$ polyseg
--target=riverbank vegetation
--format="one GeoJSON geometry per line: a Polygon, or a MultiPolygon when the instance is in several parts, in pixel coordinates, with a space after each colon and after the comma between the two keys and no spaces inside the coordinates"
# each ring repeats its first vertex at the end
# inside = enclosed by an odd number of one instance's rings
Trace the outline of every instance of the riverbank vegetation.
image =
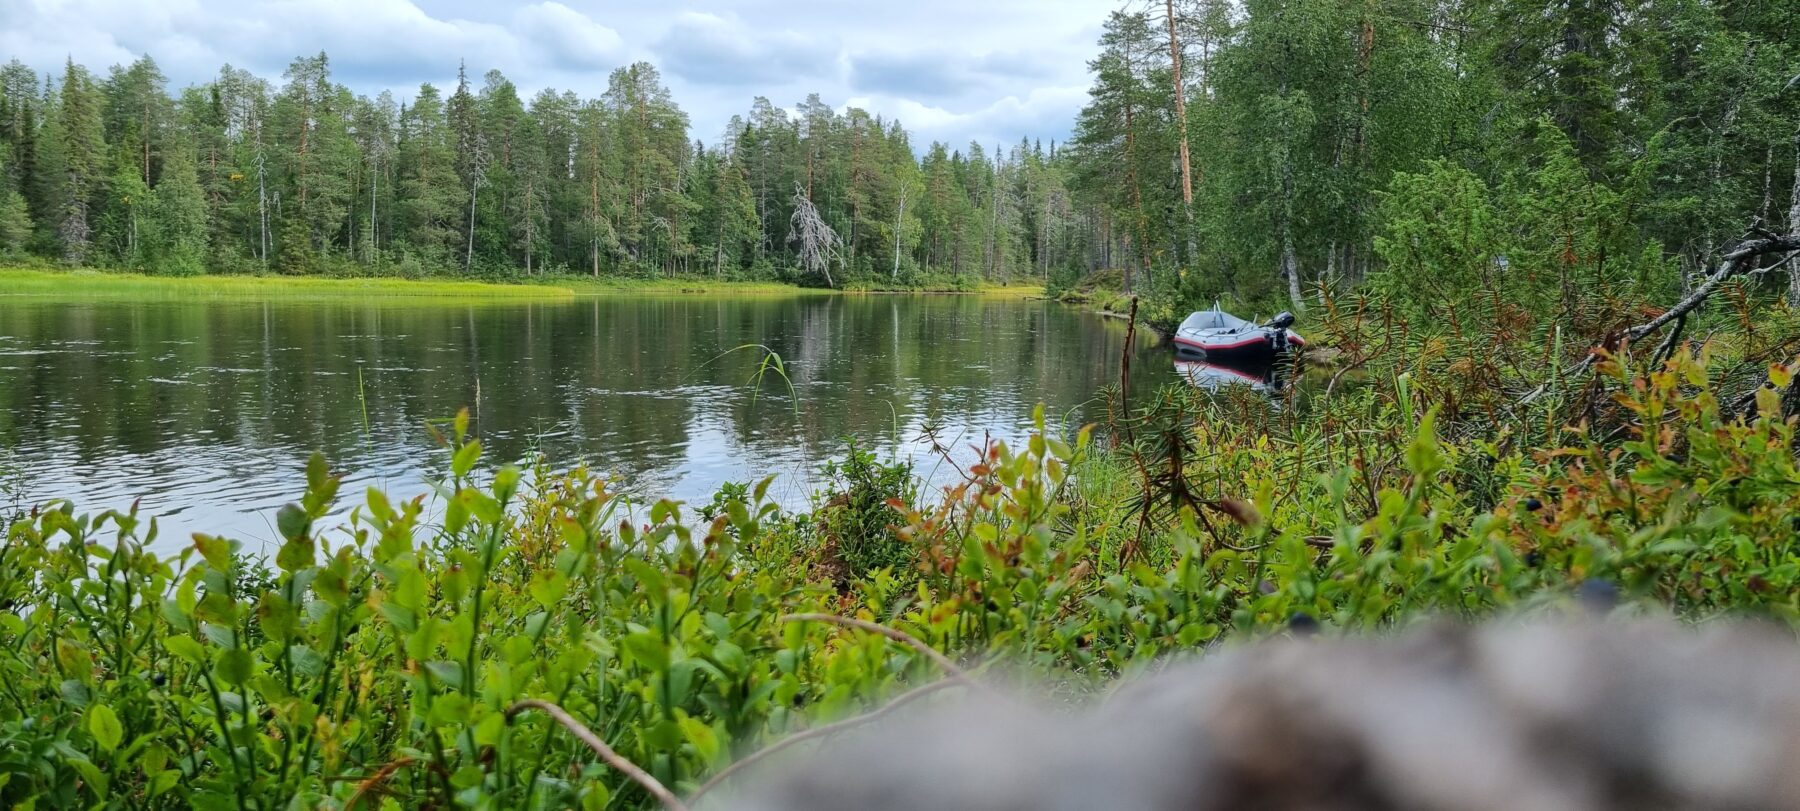
{"type": "Polygon", "coordinates": [[[296,277],[273,275],[162,276],[111,270],[72,270],[47,265],[28,267],[0,267],[0,295],[59,298],[148,300],[161,299],[219,299],[338,300],[366,298],[386,299],[516,301],[604,295],[687,295],[786,296],[839,293],[968,294],[991,298],[1030,298],[1044,296],[1044,287],[1030,284],[993,285],[955,277],[923,277],[898,285],[878,281],[854,281],[835,289],[782,282],[688,276],[643,278],[606,276],[546,275],[523,279],[478,280],[443,277],[412,279],[372,276],[324,277],[296,277]]]}
{"type": "MultiPolygon", "coordinates": [[[[1662,362],[1624,351],[1568,378],[1536,353],[1492,352],[1491,334],[1423,335],[1430,351],[1368,359],[1361,378],[1280,409],[1260,397],[1169,388],[1097,433],[1045,424],[1020,448],[992,445],[941,493],[926,493],[908,469],[851,449],[808,514],[791,513],[766,500],[768,480],[724,487],[708,504],[631,503],[590,471],[484,464],[465,416],[438,426],[452,462],[437,496],[397,503],[372,490],[346,519],[329,519],[340,482],[322,457],[308,465],[302,495],[277,517],[283,543],[264,552],[204,534],[175,556],[150,553],[156,522],[133,512],[84,515],[67,502],[39,505],[11,522],[0,555],[0,797],[10,804],[225,808],[312,807],[639,807],[730,795],[733,763],[825,735],[863,713],[945,689],[980,689],[978,671],[992,666],[1048,675],[1075,695],[1214,642],[1273,632],[1387,627],[1430,615],[1473,616],[1584,601],[1697,618],[1748,611],[1800,623],[1796,363],[1767,361],[1797,339],[1769,334],[1675,350],[1662,362]]],[[[1386,312],[1343,306],[1331,339],[1344,346],[1405,339],[1386,312]]]]}
{"type": "Polygon", "coordinates": [[[335,278],[256,276],[171,277],[119,272],[76,271],[0,267],[0,295],[97,299],[155,300],[238,299],[313,300],[396,299],[401,298],[495,300],[567,299],[575,296],[575,290],[567,286],[502,284],[453,279],[410,280],[371,278],[335,278]]]}

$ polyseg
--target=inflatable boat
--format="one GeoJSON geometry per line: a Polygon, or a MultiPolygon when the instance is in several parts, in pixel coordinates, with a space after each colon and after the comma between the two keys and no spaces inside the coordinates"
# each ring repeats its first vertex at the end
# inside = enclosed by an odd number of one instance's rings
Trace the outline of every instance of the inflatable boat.
{"type": "Polygon", "coordinates": [[[1195,312],[1186,318],[1177,329],[1173,339],[1179,349],[1202,352],[1208,360],[1229,360],[1241,363],[1262,363],[1271,361],[1295,348],[1306,346],[1305,340],[1289,328],[1295,321],[1293,314],[1284,312],[1262,325],[1222,311],[1216,303],[1212,310],[1195,312]]]}

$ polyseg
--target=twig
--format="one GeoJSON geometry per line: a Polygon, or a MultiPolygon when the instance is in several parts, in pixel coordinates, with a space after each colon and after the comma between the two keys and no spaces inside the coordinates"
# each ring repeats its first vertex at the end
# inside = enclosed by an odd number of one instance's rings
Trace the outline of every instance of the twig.
{"type": "Polygon", "coordinates": [[[1135,295],[1131,297],[1126,336],[1121,353],[1120,382],[1120,397],[1121,411],[1124,415],[1124,425],[1127,443],[1132,441],[1131,418],[1129,403],[1130,360],[1134,342],[1139,300],[1135,295]]]}
{"type": "Polygon", "coordinates": [[[524,699],[513,704],[505,711],[505,717],[509,722],[518,714],[528,709],[538,709],[549,715],[595,752],[602,760],[641,786],[659,801],[667,811],[688,811],[688,806],[655,778],[638,766],[615,752],[588,727],[573,717],[558,705],[538,699],[524,699]]]}
{"type": "Polygon", "coordinates": [[[1674,326],[1652,355],[1652,367],[1660,366],[1670,358],[1683,332],[1687,320],[1685,314],[1676,320],[1674,326]]]}
{"type": "Polygon", "coordinates": [[[959,679],[968,679],[967,672],[941,653],[917,638],[898,630],[873,622],[830,614],[818,613],[789,614],[780,618],[781,623],[813,621],[868,631],[908,645],[935,663],[948,674],[959,679]]]}
{"type": "Polygon", "coordinates": [[[414,762],[414,758],[402,756],[384,765],[367,778],[359,782],[357,787],[344,806],[345,811],[354,811],[366,795],[383,792],[383,784],[394,774],[414,762]]]}
{"type": "Polygon", "coordinates": [[[952,677],[924,685],[904,693],[874,710],[797,733],[743,757],[716,773],[688,796],[689,802],[697,804],[702,796],[727,780],[737,772],[776,753],[804,741],[830,735],[877,719],[915,700],[948,687],[977,684],[966,677],[952,677]]]}

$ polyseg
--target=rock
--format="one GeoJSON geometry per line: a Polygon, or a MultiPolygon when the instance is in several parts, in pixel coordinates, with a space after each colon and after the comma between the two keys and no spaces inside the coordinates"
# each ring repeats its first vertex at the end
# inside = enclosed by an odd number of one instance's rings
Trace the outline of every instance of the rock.
{"type": "Polygon", "coordinates": [[[1027,696],[1012,700],[972,697],[894,715],[754,773],[739,798],[714,798],[704,805],[759,811],[875,811],[1136,809],[1140,811],[1434,809],[1458,811],[1632,809],[1800,809],[1800,650],[1789,633],[1768,626],[1716,624],[1697,631],[1664,621],[1575,620],[1494,624],[1476,627],[1431,626],[1390,638],[1299,638],[1271,640],[1172,665],[1089,708],[1073,710],[1027,696]]]}

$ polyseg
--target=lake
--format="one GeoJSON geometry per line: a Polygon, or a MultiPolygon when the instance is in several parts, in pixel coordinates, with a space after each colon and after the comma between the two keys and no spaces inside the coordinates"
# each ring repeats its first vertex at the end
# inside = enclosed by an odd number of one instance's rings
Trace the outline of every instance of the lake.
{"type": "MultiPolygon", "coordinates": [[[[924,474],[949,475],[928,449],[927,431],[968,454],[987,437],[1015,442],[1026,434],[1037,403],[1065,426],[1101,418],[1096,391],[1117,379],[1124,324],[1049,302],[958,295],[734,297],[717,294],[687,297],[612,296],[537,303],[99,302],[0,297],[0,451],[24,472],[25,499],[70,498],[85,512],[124,507],[140,497],[144,513],[161,516],[162,549],[178,548],[193,530],[229,535],[256,547],[274,537],[273,511],[299,496],[305,459],[318,449],[345,478],[345,505],[355,504],[371,484],[400,497],[423,493],[448,463],[424,426],[467,406],[490,463],[541,455],[560,468],[583,462],[614,477],[628,494],[706,501],[721,483],[779,474],[772,492],[789,506],[806,506],[822,461],[842,455],[852,435],[883,456],[915,459],[924,474]],[[782,358],[800,406],[773,374],[758,388],[750,383],[765,354],[747,344],[763,344],[782,358]]],[[[1177,378],[1168,352],[1151,344],[1135,352],[1132,388],[1138,392],[1177,378]]]]}

